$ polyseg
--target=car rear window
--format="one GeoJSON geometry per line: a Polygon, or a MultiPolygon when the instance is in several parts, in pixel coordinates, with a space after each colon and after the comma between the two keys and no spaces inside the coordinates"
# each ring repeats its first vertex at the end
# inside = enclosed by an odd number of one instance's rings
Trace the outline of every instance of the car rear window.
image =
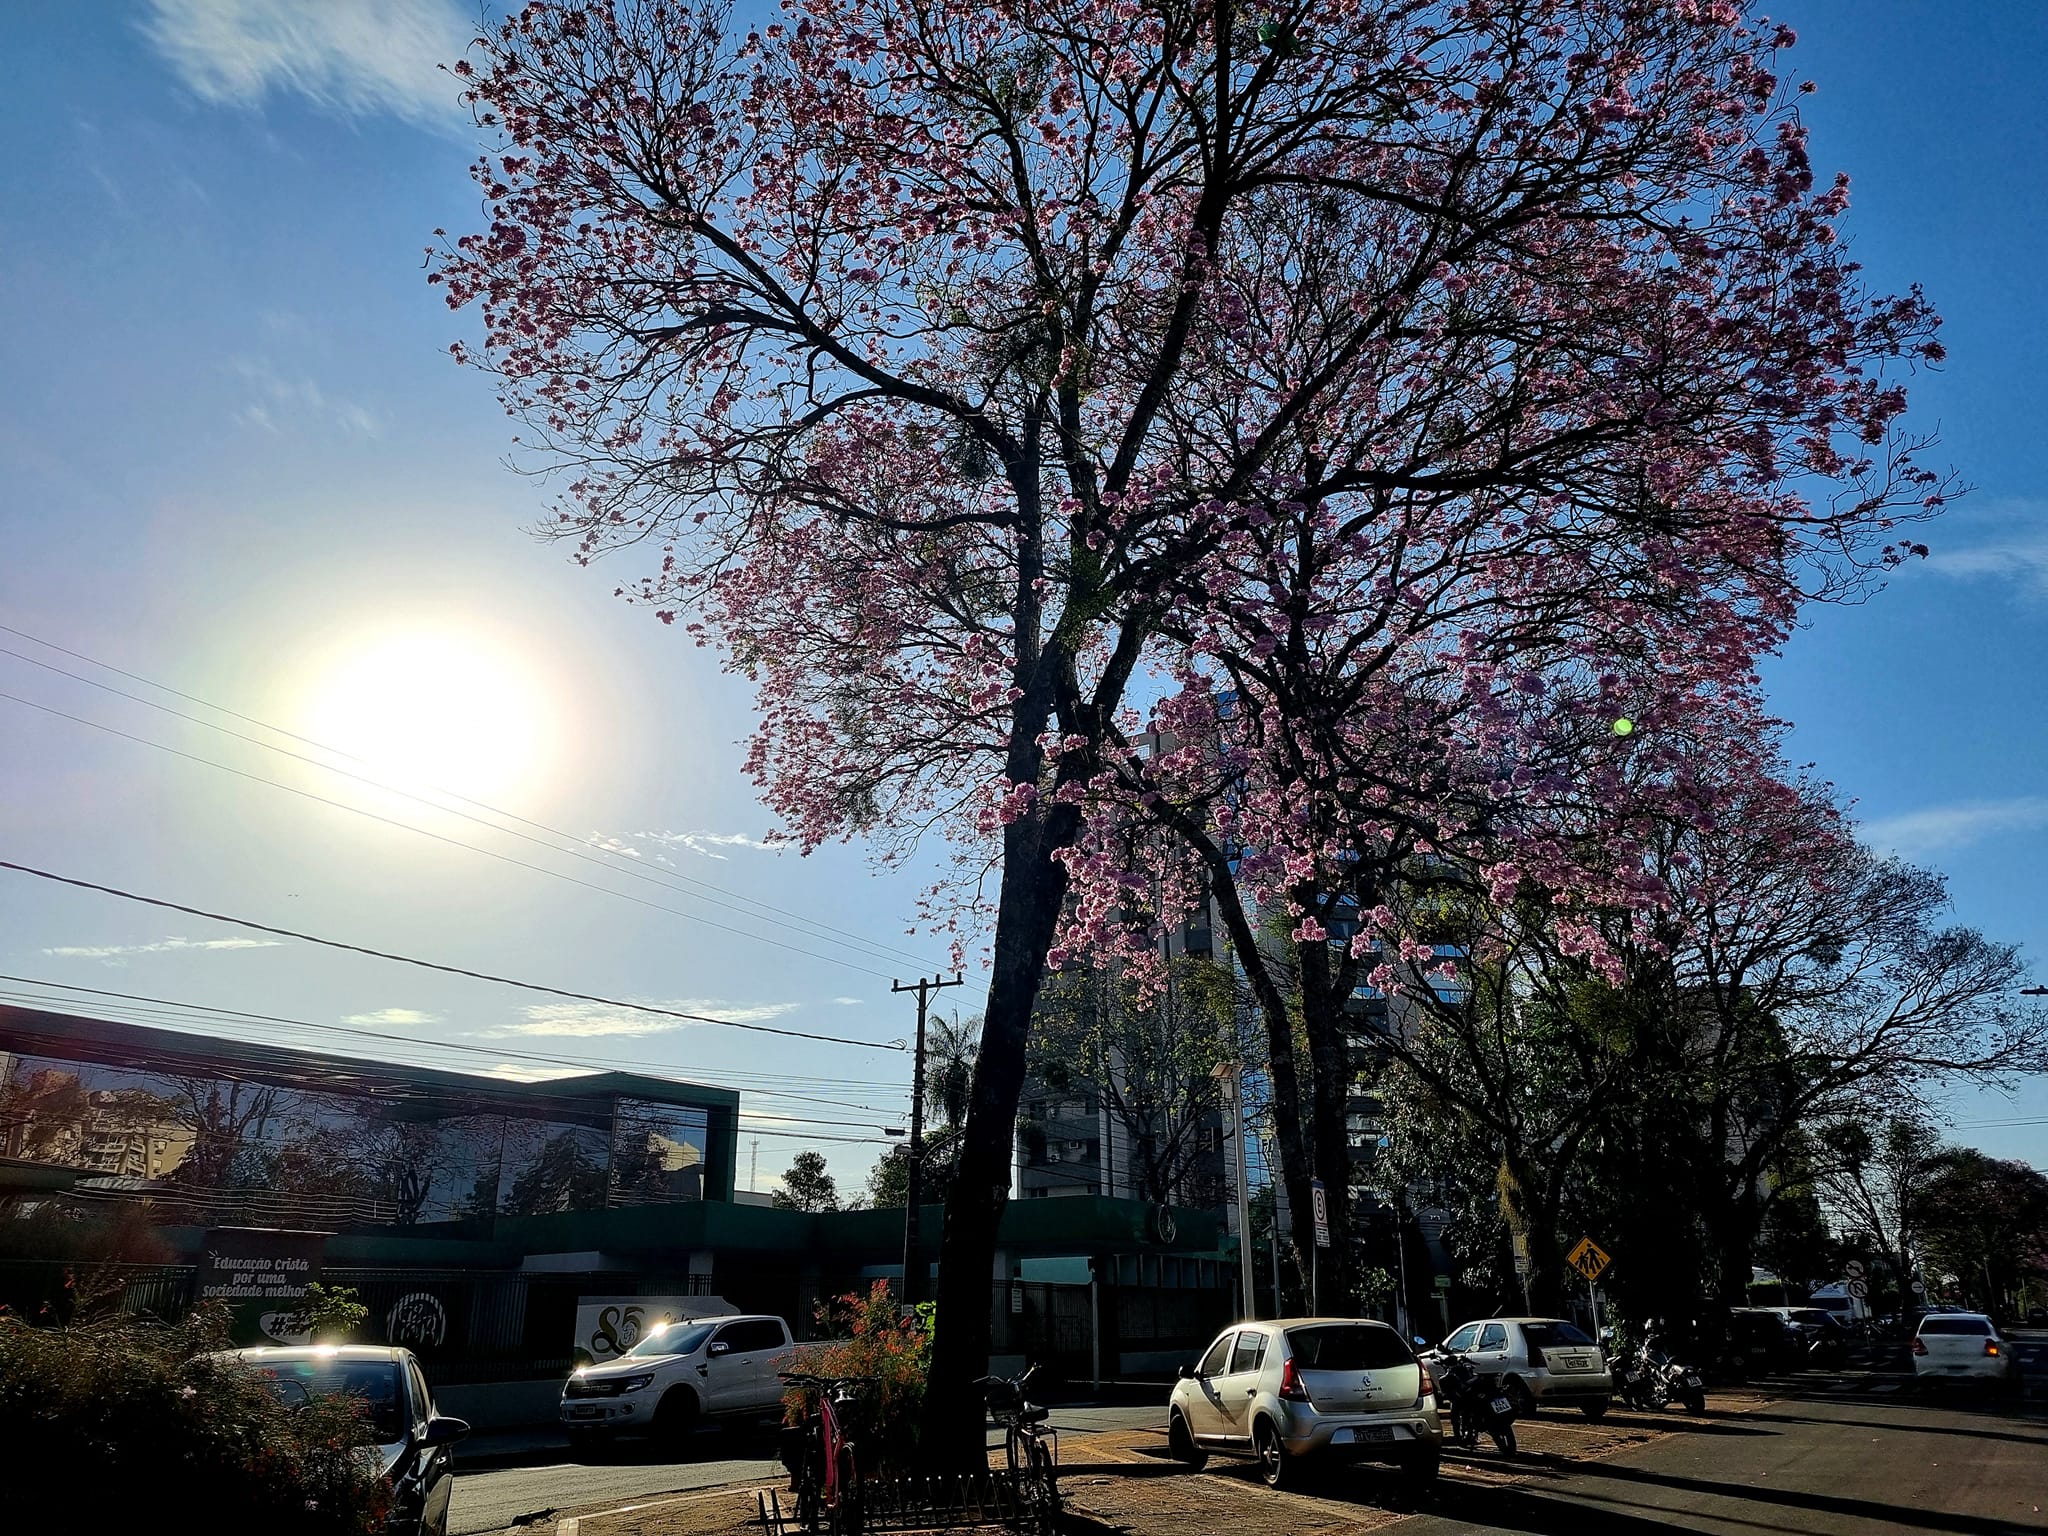
{"type": "Polygon", "coordinates": [[[1560,1320],[1523,1323],[1522,1329],[1528,1343],[1545,1348],[1564,1346],[1591,1346],[1595,1342],[1572,1323],[1560,1320]]]}
{"type": "Polygon", "coordinates": [[[1409,1346],[1391,1328],[1358,1324],[1326,1324],[1288,1330],[1287,1339],[1296,1364],[1304,1370],[1368,1371],[1412,1363],[1415,1358],[1409,1346]]]}
{"type": "Polygon", "coordinates": [[[1922,1335],[1947,1335],[1988,1336],[1993,1332],[1990,1323],[1983,1318],[1951,1317],[1929,1317],[1922,1321],[1919,1331],[1922,1335]]]}
{"type": "Polygon", "coordinates": [[[398,1363],[386,1360],[315,1359],[269,1359],[256,1364],[257,1373],[281,1400],[296,1407],[313,1397],[346,1396],[356,1401],[369,1437],[381,1444],[391,1444],[406,1438],[403,1377],[398,1363]]]}

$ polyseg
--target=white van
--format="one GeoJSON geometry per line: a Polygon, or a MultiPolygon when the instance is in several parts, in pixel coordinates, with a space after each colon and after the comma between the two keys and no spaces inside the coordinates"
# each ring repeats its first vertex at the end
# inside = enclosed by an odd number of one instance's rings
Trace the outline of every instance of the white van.
{"type": "Polygon", "coordinates": [[[680,1439],[706,1419],[758,1418],[778,1413],[785,1388],[777,1373],[791,1367],[794,1345],[786,1323],[781,1317],[755,1315],[670,1322],[652,1329],[626,1353],[610,1361],[578,1368],[565,1382],[559,1416],[574,1449],[588,1449],[604,1438],[625,1434],[653,1434],[680,1439]]]}

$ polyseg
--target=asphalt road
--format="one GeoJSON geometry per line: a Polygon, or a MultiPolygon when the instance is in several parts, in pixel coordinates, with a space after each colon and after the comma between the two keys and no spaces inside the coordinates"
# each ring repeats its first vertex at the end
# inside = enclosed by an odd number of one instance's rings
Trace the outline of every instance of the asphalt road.
{"type": "MultiPolygon", "coordinates": [[[[688,1459],[669,1460],[650,1448],[625,1448],[601,1465],[565,1462],[458,1473],[451,1506],[449,1536],[471,1536],[502,1530],[523,1519],[524,1527],[549,1532],[553,1524],[541,1512],[572,1509],[609,1500],[624,1501],[742,1481],[774,1482],[785,1476],[768,1435],[711,1430],[700,1436],[688,1459]]],[[[1058,1409],[1052,1421],[1066,1435],[1084,1435],[1092,1430],[1138,1428],[1162,1423],[1165,1388],[1159,1406],[1058,1409]]]]}
{"type": "Polygon", "coordinates": [[[1758,1412],[1703,1423],[1620,1457],[1573,1466],[1551,1479],[1508,1488],[1445,1483],[1432,1512],[1400,1522],[1400,1536],[1451,1536],[1455,1533],[1510,1532],[1541,1536],[1656,1536],[1673,1530],[1731,1536],[1783,1533],[1818,1536],[1871,1536],[1891,1532],[1945,1532],[1968,1536],[2048,1531],[2048,1423],[2034,1405],[1958,1398],[1926,1400],[1897,1381],[1890,1391],[1819,1393],[1776,1401],[1758,1412]]]}

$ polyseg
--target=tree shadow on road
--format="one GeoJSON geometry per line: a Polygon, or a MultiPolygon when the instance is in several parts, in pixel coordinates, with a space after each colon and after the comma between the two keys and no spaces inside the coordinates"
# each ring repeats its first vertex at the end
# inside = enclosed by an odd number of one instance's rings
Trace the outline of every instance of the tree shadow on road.
{"type": "Polygon", "coordinates": [[[1769,1504],[1890,1524],[1903,1528],[1948,1531],[1970,1536],[2001,1536],[2040,1529],[2008,1520],[1892,1504],[1865,1498],[1745,1484],[1725,1483],[1671,1473],[1653,1472],[1608,1462],[1583,1463],[1573,1469],[1579,1476],[1721,1498],[1769,1504]]]}
{"type": "Polygon", "coordinates": [[[2039,1446],[2048,1451],[2048,1422],[2027,1419],[2007,1420],[2014,1428],[1981,1427],[1976,1425],[1951,1425],[1917,1422],[1906,1424],[1878,1420],[1781,1413],[1764,1411],[1751,1414],[1751,1418],[1781,1423],[1869,1429],[1895,1434],[1933,1434],[1975,1439],[1995,1440],[2039,1446]],[[2017,1427],[2032,1427],[2036,1432],[2031,1434],[2015,1432],[2017,1427]]]}

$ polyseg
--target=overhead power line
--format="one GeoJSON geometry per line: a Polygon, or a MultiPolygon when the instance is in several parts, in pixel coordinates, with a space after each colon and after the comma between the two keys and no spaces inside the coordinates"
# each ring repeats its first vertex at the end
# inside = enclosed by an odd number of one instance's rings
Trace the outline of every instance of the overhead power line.
{"type": "MultiPolygon", "coordinates": [[[[795,927],[824,942],[923,965],[923,960],[907,951],[674,870],[651,870],[633,858],[554,826],[438,785],[426,786],[437,799],[379,777],[290,750],[10,648],[0,647],[0,653],[41,669],[313,767],[336,774],[545,848],[653,884],[662,885],[745,917],[761,917],[795,927]],[[442,800],[453,800],[547,834],[560,842],[551,842],[445,804],[442,800]],[[597,858],[586,851],[593,846],[608,858],[597,858]]],[[[118,667],[6,624],[0,630],[91,665],[366,768],[371,765],[355,754],[118,667]]],[[[192,759],[215,767],[205,758],[192,759]]]]}
{"type": "Polygon", "coordinates": [[[352,814],[553,878],[744,938],[880,979],[888,979],[887,974],[848,960],[818,955],[815,951],[724,924],[456,838],[261,775],[228,765],[23,697],[0,690],[0,700],[14,702],[159,751],[352,814]]]}
{"type": "Polygon", "coordinates": [[[70,887],[108,895],[157,908],[341,951],[556,997],[761,1034],[879,1050],[905,1051],[908,1047],[903,1042],[877,1042],[726,1019],[520,980],[497,974],[372,948],[153,897],[7,860],[0,860],[0,868],[70,887]]]}
{"type": "MultiPolygon", "coordinates": [[[[272,1024],[309,1032],[400,1043],[416,1050],[435,1050],[502,1061],[511,1060],[592,1070],[617,1070],[643,1076],[664,1076],[650,1071],[645,1063],[616,1058],[585,1057],[421,1038],[391,1032],[228,1008],[0,973],[0,980],[66,994],[58,997],[18,992],[0,994],[36,1006],[55,1004],[78,1006],[72,995],[90,997],[100,1012],[110,1012],[105,999],[117,1000],[124,1014],[138,1022],[150,1019],[195,1023],[217,1019],[272,1024]]],[[[773,1086],[774,1082],[789,1081],[805,1084],[836,1081],[778,1074],[736,1073],[693,1074],[687,1081],[707,1086],[736,1088],[761,1097],[864,1111],[886,1116],[899,1114],[896,1109],[773,1086]]],[[[837,1079],[850,1087],[898,1088],[898,1084],[837,1079]]]]}

